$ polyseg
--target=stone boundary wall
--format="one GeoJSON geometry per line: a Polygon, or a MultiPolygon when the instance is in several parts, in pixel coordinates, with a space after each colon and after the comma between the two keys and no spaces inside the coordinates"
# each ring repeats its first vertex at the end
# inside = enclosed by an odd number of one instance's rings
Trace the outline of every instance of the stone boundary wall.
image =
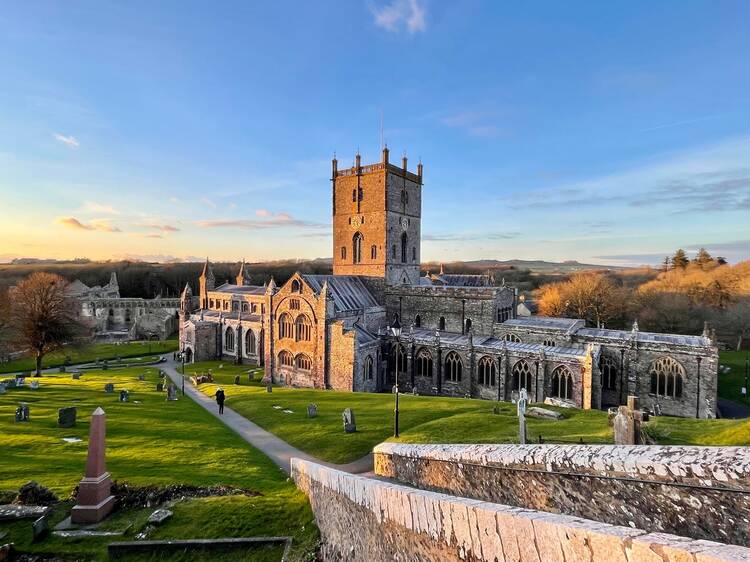
{"type": "Polygon", "coordinates": [[[652,533],[627,527],[614,526],[566,515],[553,514],[447,495],[413,488],[382,480],[354,475],[296,458],[292,460],[292,476],[300,489],[308,495],[322,536],[322,557],[327,561],[376,562],[380,561],[493,562],[720,562],[750,562],[750,549],[703,540],[694,540],[661,533],[652,533]]]}
{"type": "Polygon", "coordinates": [[[750,447],[734,447],[571,445],[405,445],[384,442],[374,449],[375,473],[420,488],[524,508],[571,515],[611,524],[722,542],[750,547],[750,447]]]}

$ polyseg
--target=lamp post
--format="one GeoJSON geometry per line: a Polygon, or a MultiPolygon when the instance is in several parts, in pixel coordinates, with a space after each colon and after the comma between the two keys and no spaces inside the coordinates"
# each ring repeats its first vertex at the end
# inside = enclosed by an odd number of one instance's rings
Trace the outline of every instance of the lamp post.
{"type": "Polygon", "coordinates": [[[747,393],[749,392],[748,388],[748,384],[750,376],[750,355],[746,355],[745,369],[744,386],[744,396],[747,397],[747,393]]]}
{"type": "Polygon", "coordinates": [[[396,374],[394,390],[395,390],[394,427],[394,437],[399,437],[399,388],[398,384],[399,368],[399,357],[400,343],[399,339],[401,334],[401,326],[397,315],[391,327],[391,333],[396,339],[396,346],[394,356],[396,364],[396,374]]]}

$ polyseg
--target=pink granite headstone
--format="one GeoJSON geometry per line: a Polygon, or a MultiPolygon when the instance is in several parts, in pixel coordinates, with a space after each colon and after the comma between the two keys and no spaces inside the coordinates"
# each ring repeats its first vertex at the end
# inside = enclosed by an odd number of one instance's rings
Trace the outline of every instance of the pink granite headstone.
{"type": "Polygon", "coordinates": [[[105,456],[106,413],[99,407],[94,412],[91,419],[88,454],[84,478],[80,482],[76,506],[71,511],[71,522],[75,524],[88,524],[101,522],[111,511],[114,506],[115,498],[111,494],[111,481],[109,473],[106,471],[105,456]]]}

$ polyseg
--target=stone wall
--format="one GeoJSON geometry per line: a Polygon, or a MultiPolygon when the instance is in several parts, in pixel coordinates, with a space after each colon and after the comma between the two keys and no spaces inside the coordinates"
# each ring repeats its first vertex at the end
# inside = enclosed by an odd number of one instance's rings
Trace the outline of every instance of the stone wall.
{"type": "Polygon", "coordinates": [[[355,562],[403,561],[572,562],[576,561],[637,562],[689,562],[750,561],[750,549],[707,541],[685,539],[677,536],[603,524],[566,515],[552,514],[435,493],[339,471],[300,459],[292,459],[292,476],[300,489],[308,495],[323,541],[321,552],[323,560],[355,562]]]}
{"type": "Polygon", "coordinates": [[[414,446],[384,443],[375,448],[375,473],[419,487],[476,499],[556,513],[562,513],[654,532],[668,532],[700,539],[711,539],[750,547],[750,447],[733,447],[525,445],[426,445],[414,446]]]}

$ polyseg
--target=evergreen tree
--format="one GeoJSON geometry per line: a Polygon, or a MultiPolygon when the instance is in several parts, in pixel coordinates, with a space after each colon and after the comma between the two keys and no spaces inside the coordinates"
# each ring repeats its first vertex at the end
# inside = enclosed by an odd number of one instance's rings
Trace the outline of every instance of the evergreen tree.
{"type": "Polygon", "coordinates": [[[674,269],[682,269],[686,268],[689,263],[689,260],[684,250],[682,249],[678,249],[672,258],[672,265],[674,269]]]}
{"type": "Polygon", "coordinates": [[[702,267],[704,267],[713,263],[714,259],[710,254],[705,248],[700,248],[695,258],[694,262],[702,267]]]}

